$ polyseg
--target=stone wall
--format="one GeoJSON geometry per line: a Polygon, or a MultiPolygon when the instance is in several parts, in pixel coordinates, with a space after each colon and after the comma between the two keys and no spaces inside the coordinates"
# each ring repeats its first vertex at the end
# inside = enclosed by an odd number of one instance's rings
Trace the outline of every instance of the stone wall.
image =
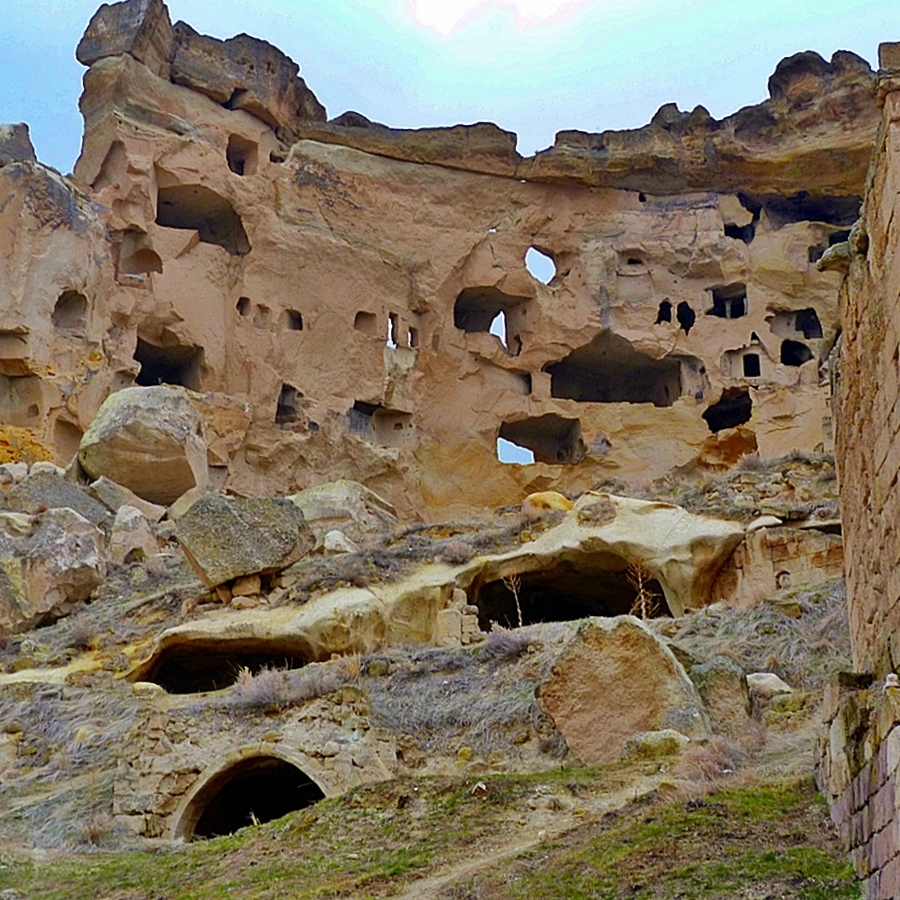
{"type": "MultiPolygon", "coordinates": [[[[880,676],[900,666],[900,528],[900,490],[896,484],[900,473],[900,313],[900,231],[896,214],[900,189],[900,69],[882,69],[878,94],[883,104],[883,122],[873,158],[862,220],[864,227],[848,249],[854,255],[841,296],[843,330],[835,393],[836,451],[840,476],[848,588],[855,666],[880,676]]],[[[881,45],[882,62],[899,64],[895,45],[881,45]]]]}
{"type": "Polygon", "coordinates": [[[827,689],[823,711],[824,727],[819,742],[817,780],[831,807],[832,816],[849,851],[853,864],[863,880],[868,900],[893,900],[900,895],[900,810],[897,802],[900,797],[900,695],[900,689],[865,689],[872,677],[846,674],[838,677],[827,689]]]}
{"type": "Polygon", "coordinates": [[[862,218],[841,250],[848,273],[841,292],[842,337],[834,387],[837,462],[840,478],[848,596],[854,663],[861,674],[840,676],[826,693],[823,730],[818,751],[818,782],[831,804],[832,816],[848,846],[870,900],[886,900],[900,896],[900,688],[892,686],[900,659],[900,500],[900,304],[900,237],[896,215],[900,186],[900,44],[882,44],[877,92],[883,118],[870,169],[862,218]]]}

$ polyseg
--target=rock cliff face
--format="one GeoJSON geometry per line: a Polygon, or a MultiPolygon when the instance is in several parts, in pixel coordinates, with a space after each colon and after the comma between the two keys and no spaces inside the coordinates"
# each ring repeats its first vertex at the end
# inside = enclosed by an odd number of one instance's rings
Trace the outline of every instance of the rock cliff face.
{"type": "Polygon", "coordinates": [[[83,153],[68,180],[36,163],[20,131],[0,134],[0,422],[24,430],[61,464],[68,464],[105,397],[131,385],[177,384],[249,411],[238,440],[223,440],[208,455],[210,484],[244,495],[284,494],[349,475],[386,497],[401,515],[430,519],[502,504],[537,490],[583,491],[609,475],[633,484],[676,471],[727,467],[747,452],[773,458],[795,448],[831,447],[826,361],[838,329],[837,271],[817,271],[814,261],[854,223],[878,116],[872,70],[854,54],[837,53],[830,63],[808,52],[781,62],[770,82],[771,99],[718,122],[701,109],[686,114],[666,105],[643,130],[590,135],[563,131],[553,148],[525,161],[515,154],[515,136],[488,124],[408,131],[388,129],[351,112],[330,121],[291,60],[266,43],[243,35],[222,42],[171,22],[162,0],[128,0],[98,10],[77,50],[85,66],[83,153]],[[519,467],[498,461],[498,437],[531,451],[536,462],[519,467]],[[525,265],[534,252],[548,256],[552,276],[538,281],[525,265]]]}

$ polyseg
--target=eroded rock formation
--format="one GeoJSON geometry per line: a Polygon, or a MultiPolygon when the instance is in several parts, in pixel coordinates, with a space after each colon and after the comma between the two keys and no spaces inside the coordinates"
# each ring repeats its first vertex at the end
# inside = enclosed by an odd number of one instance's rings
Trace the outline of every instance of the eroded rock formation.
{"type": "Polygon", "coordinates": [[[171,22],[162,0],[128,0],[98,10],[78,49],[85,72],[83,151],[71,180],[37,165],[21,130],[4,139],[0,188],[3,245],[0,421],[27,432],[62,464],[69,463],[106,396],[132,385],[173,384],[228,400],[248,417],[240,430],[223,429],[208,459],[212,484],[243,495],[286,494],[349,475],[384,496],[402,514],[432,519],[509,502],[535,490],[581,491],[610,475],[635,484],[668,472],[728,466],[745,452],[775,457],[793,448],[831,447],[826,360],[838,328],[836,293],[840,272],[816,270],[815,261],[855,220],[877,118],[873,74],[863,60],[843,51],[827,62],[808,52],[781,62],[769,83],[771,99],[718,122],[700,109],[688,114],[666,105],[643,130],[593,135],[561,132],[554,148],[525,161],[516,157],[514,136],[487,124],[397,132],[351,112],[330,120],[283,53],[246,35],[222,42],[171,22]],[[505,465],[496,456],[499,437],[534,455],[531,466],[505,465]],[[549,256],[555,274],[540,281],[525,266],[526,253],[549,256]]]}

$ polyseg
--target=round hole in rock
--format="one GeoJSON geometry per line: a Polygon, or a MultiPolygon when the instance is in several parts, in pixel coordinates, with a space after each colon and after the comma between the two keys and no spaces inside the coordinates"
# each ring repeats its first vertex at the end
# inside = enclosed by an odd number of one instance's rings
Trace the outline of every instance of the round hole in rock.
{"type": "Polygon", "coordinates": [[[556,274],[556,266],[554,261],[550,255],[534,247],[530,247],[526,253],[525,258],[525,265],[532,277],[546,285],[552,281],[556,274]]]}
{"type": "Polygon", "coordinates": [[[205,838],[230,834],[248,825],[265,823],[281,817],[290,812],[310,806],[324,798],[324,792],[300,768],[278,757],[261,755],[243,759],[210,780],[198,793],[183,817],[181,831],[183,836],[205,838]]]}
{"type": "MultiPolygon", "coordinates": [[[[556,621],[569,621],[591,616],[614,616],[632,613],[638,593],[629,581],[627,561],[614,554],[598,553],[584,559],[563,561],[549,568],[521,574],[518,592],[524,625],[556,621]]],[[[470,594],[479,610],[479,624],[482,629],[489,631],[493,621],[506,628],[518,626],[518,616],[513,593],[502,578],[479,585],[476,581],[470,594]]],[[[660,583],[654,579],[646,583],[646,589],[654,595],[656,616],[671,616],[660,583]]]]}
{"type": "Polygon", "coordinates": [[[254,675],[264,668],[287,669],[297,669],[303,667],[309,660],[295,649],[257,648],[246,648],[221,649],[221,644],[215,647],[204,644],[161,651],[147,672],[141,675],[141,680],[157,683],[169,694],[199,693],[223,689],[236,683],[241,668],[248,668],[254,675]]]}

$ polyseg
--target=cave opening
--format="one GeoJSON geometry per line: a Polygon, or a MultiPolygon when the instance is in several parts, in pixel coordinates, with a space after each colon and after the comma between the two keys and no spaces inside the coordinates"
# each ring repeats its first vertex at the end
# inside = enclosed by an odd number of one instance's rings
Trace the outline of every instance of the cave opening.
{"type": "Polygon", "coordinates": [[[198,794],[183,818],[181,830],[183,837],[207,838],[231,834],[248,825],[261,824],[280,818],[290,812],[308,807],[325,798],[322,789],[299,767],[277,756],[260,755],[243,758],[211,780],[198,794]]]}
{"type": "MultiPolygon", "coordinates": [[[[560,562],[546,569],[520,574],[517,590],[524,625],[556,621],[569,621],[590,616],[615,616],[632,613],[638,592],[629,579],[629,566],[625,559],[610,553],[593,553],[587,557],[560,562]]],[[[507,581],[497,579],[481,584],[474,584],[470,594],[479,611],[479,623],[482,630],[490,631],[492,621],[506,628],[518,627],[518,617],[514,596],[507,581]]],[[[653,616],[671,616],[660,582],[653,579],[645,583],[645,589],[653,595],[653,616]]]]}
{"type": "Polygon", "coordinates": [[[83,331],[87,324],[88,308],[87,298],[79,292],[72,290],[68,290],[60,294],[56,302],[51,317],[51,321],[54,327],[60,330],[75,332],[83,331]]]}
{"type": "Polygon", "coordinates": [[[415,440],[416,432],[411,413],[401,411],[362,401],[355,401],[348,413],[348,427],[350,431],[371,442],[388,447],[402,447],[415,440]]]}
{"type": "Polygon", "coordinates": [[[158,191],[156,224],[165,227],[198,231],[199,241],[221,246],[232,256],[243,256],[250,252],[251,247],[240,217],[228,200],[208,188],[198,185],[179,185],[171,187],[160,187],[158,191]]]}
{"type": "Polygon", "coordinates": [[[376,314],[365,311],[360,311],[356,313],[354,320],[354,330],[358,331],[369,336],[375,336],[377,333],[377,319],[376,314]]]}
{"type": "Polygon", "coordinates": [[[782,364],[791,366],[798,367],[813,359],[813,354],[809,347],[801,342],[787,339],[781,343],[780,360],[782,364]]]}
{"type": "Polygon", "coordinates": [[[823,336],[823,331],[821,323],[815,309],[811,308],[807,308],[797,311],[795,321],[795,329],[803,333],[805,339],[821,339],[823,336]]]}
{"type": "Polygon", "coordinates": [[[713,434],[724,429],[737,427],[749,421],[752,414],[752,402],[749,391],[731,388],[724,391],[720,400],[706,409],[701,416],[707,423],[713,434]]]}
{"type": "Polygon", "coordinates": [[[525,255],[525,262],[526,268],[531,276],[542,283],[548,285],[552,282],[556,275],[556,264],[551,254],[545,251],[532,246],[527,251],[525,255]]]}
{"type": "Polygon", "coordinates": [[[545,366],[545,370],[551,375],[551,397],[587,402],[611,402],[652,403],[658,407],[672,406],[682,393],[681,358],[668,357],[656,359],[636,351],[629,341],[609,331],[603,331],[587,344],[574,350],[561,361],[545,366]]]}
{"type": "Polygon", "coordinates": [[[163,649],[154,661],[150,669],[141,679],[158,685],[170,694],[185,694],[202,693],[224,689],[236,683],[241,669],[245,668],[255,675],[263,669],[297,669],[306,665],[310,660],[295,648],[282,648],[262,646],[241,646],[224,649],[222,643],[212,646],[205,643],[199,646],[195,643],[181,648],[163,649]]]}
{"type": "Polygon", "coordinates": [[[672,303],[667,300],[662,300],[659,305],[658,313],[655,324],[670,323],[672,322],[672,303]]]}
{"type": "Polygon", "coordinates": [[[504,422],[500,428],[498,437],[520,448],[524,448],[531,451],[536,462],[561,465],[575,465],[585,458],[587,449],[582,439],[580,419],[567,419],[551,413],[542,416],[511,422],[504,422]]]}
{"type": "Polygon", "coordinates": [[[495,334],[508,351],[511,346],[517,349],[521,349],[521,339],[517,336],[524,327],[527,310],[528,298],[510,295],[492,287],[477,287],[464,289],[458,296],[454,306],[454,326],[468,333],[484,332],[495,334]]]}
{"type": "Polygon", "coordinates": [[[682,301],[678,303],[676,310],[676,318],[681,329],[688,335],[696,320],[696,315],[694,311],[687,302],[682,301]]]}
{"type": "Polygon", "coordinates": [[[790,196],[774,194],[751,197],[750,195],[739,195],[742,203],[747,207],[746,201],[765,210],[772,227],[777,230],[788,224],[811,221],[824,223],[834,226],[849,228],[858,218],[861,201],[860,196],[812,196],[806,190],[790,196]]]}
{"type": "Polygon", "coordinates": [[[734,319],[746,316],[748,312],[747,290],[745,284],[739,283],[726,286],[713,288],[711,291],[713,307],[705,314],[721,318],[734,319]]]}
{"type": "Polygon", "coordinates": [[[742,366],[744,377],[760,377],[761,373],[761,366],[760,355],[757,353],[747,353],[742,356],[742,366]]]}
{"type": "Polygon", "coordinates": [[[283,429],[288,428],[300,419],[301,411],[301,402],[303,395],[298,389],[289,384],[283,383],[281,389],[277,403],[275,421],[276,425],[283,429]]]}
{"type": "Polygon", "coordinates": [[[160,347],[138,338],[137,345],[133,359],[140,364],[140,371],[134,382],[140,386],[155,386],[160,384],[179,385],[198,392],[201,388],[201,378],[204,355],[203,348],[195,346],[180,346],[160,347]]]}
{"type": "Polygon", "coordinates": [[[298,310],[289,309],[282,312],[281,323],[282,330],[303,331],[303,320],[302,315],[298,310]]]}
{"type": "Polygon", "coordinates": [[[233,133],[229,138],[226,153],[226,158],[229,169],[234,173],[240,176],[249,176],[255,174],[258,164],[258,144],[233,133]]]}

